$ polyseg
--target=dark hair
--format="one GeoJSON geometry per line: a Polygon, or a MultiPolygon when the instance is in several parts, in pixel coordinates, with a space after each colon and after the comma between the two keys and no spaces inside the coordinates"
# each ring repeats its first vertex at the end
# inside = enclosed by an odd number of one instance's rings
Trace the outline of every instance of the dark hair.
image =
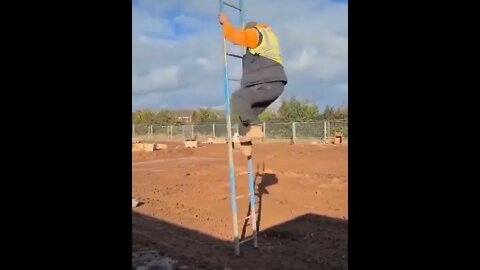
{"type": "Polygon", "coordinates": [[[251,28],[252,28],[257,25],[257,22],[255,22],[251,21],[251,22],[246,23],[244,29],[251,28]]]}

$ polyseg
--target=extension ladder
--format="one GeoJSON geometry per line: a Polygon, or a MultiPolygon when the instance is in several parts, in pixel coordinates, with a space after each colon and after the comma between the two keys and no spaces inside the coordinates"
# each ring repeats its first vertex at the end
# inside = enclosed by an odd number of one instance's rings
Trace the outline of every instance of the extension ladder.
{"type": "MultiPolygon", "coordinates": [[[[223,78],[224,76],[224,92],[226,104],[227,137],[228,143],[228,152],[230,176],[231,208],[232,212],[233,232],[233,238],[236,257],[240,255],[240,244],[253,240],[253,245],[256,249],[258,247],[257,234],[257,225],[255,205],[255,194],[252,159],[251,155],[247,157],[248,169],[248,177],[249,195],[244,195],[236,196],[235,183],[235,178],[233,156],[233,152],[230,105],[230,94],[229,81],[241,81],[238,79],[232,79],[228,77],[228,71],[227,56],[234,57],[242,59],[242,56],[229,53],[227,50],[226,41],[222,33],[224,58],[223,78]],[[248,196],[250,200],[250,215],[241,221],[248,220],[252,228],[252,236],[246,239],[240,240],[239,237],[237,213],[237,199],[243,198],[248,196]]],[[[232,8],[240,12],[241,27],[243,28],[245,24],[244,15],[243,0],[239,0],[239,5],[238,6],[228,3],[223,0],[219,0],[220,12],[222,13],[225,6],[232,8]]],[[[245,47],[241,52],[245,53],[245,47]]]]}

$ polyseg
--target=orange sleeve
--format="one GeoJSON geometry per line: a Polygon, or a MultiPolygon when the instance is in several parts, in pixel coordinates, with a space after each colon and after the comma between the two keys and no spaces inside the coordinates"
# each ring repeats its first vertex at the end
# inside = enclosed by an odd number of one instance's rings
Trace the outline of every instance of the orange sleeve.
{"type": "Polygon", "coordinates": [[[254,28],[244,29],[236,29],[228,22],[224,22],[223,29],[224,35],[226,39],[235,44],[238,45],[250,48],[253,48],[257,47],[259,40],[259,35],[258,31],[254,28]]]}

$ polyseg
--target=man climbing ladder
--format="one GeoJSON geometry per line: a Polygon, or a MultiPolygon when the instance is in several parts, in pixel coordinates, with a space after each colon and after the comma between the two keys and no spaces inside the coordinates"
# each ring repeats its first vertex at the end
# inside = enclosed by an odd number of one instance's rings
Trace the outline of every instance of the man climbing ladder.
{"type": "MultiPolygon", "coordinates": [[[[264,137],[258,116],[274,102],[284,92],[284,87],[287,83],[287,78],[284,70],[280,47],[276,35],[268,25],[255,22],[250,22],[245,25],[244,29],[237,29],[230,24],[225,14],[221,13],[218,16],[219,22],[223,29],[224,37],[231,42],[236,45],[242,46],[247,48],[246,52],[242,57],[243,72],[240,84],[240,88],[233,93],[231,99],[232,111],[237,114],[242,125],[239,131],[240,138],[242,145],[251,145],[252,140],[258,139],[264,137]]],[[[250,151],[242,151],[246,156],[250,156],[250,151]]]]}

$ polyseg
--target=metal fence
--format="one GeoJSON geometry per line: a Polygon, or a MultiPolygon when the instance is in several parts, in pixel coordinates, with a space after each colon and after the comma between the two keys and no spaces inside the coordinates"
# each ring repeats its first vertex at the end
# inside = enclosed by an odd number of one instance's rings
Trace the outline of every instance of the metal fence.
{"type": "MultiPolygon", "coordinates": [[[[334,137],[340,132],[344,139],[348,139],[348,120],[331,120],[329,121],[305,122],[263,122],[264,141],[291,141],[295,142],[302,141],[326,141],[334,137]]],[[[161,125],[146,125],[132,124],[132,137],[147,140],[157,140],[180,141],[194,139],[202,141],[208,138],[226,138],[227,134],[227,128],[225,123],[200,123],[202,124],[178,125],[163,126],[161,125]]],[[[232,134],[238,133],[238,128],[237,124],[232,124],[232,134]]]]}

